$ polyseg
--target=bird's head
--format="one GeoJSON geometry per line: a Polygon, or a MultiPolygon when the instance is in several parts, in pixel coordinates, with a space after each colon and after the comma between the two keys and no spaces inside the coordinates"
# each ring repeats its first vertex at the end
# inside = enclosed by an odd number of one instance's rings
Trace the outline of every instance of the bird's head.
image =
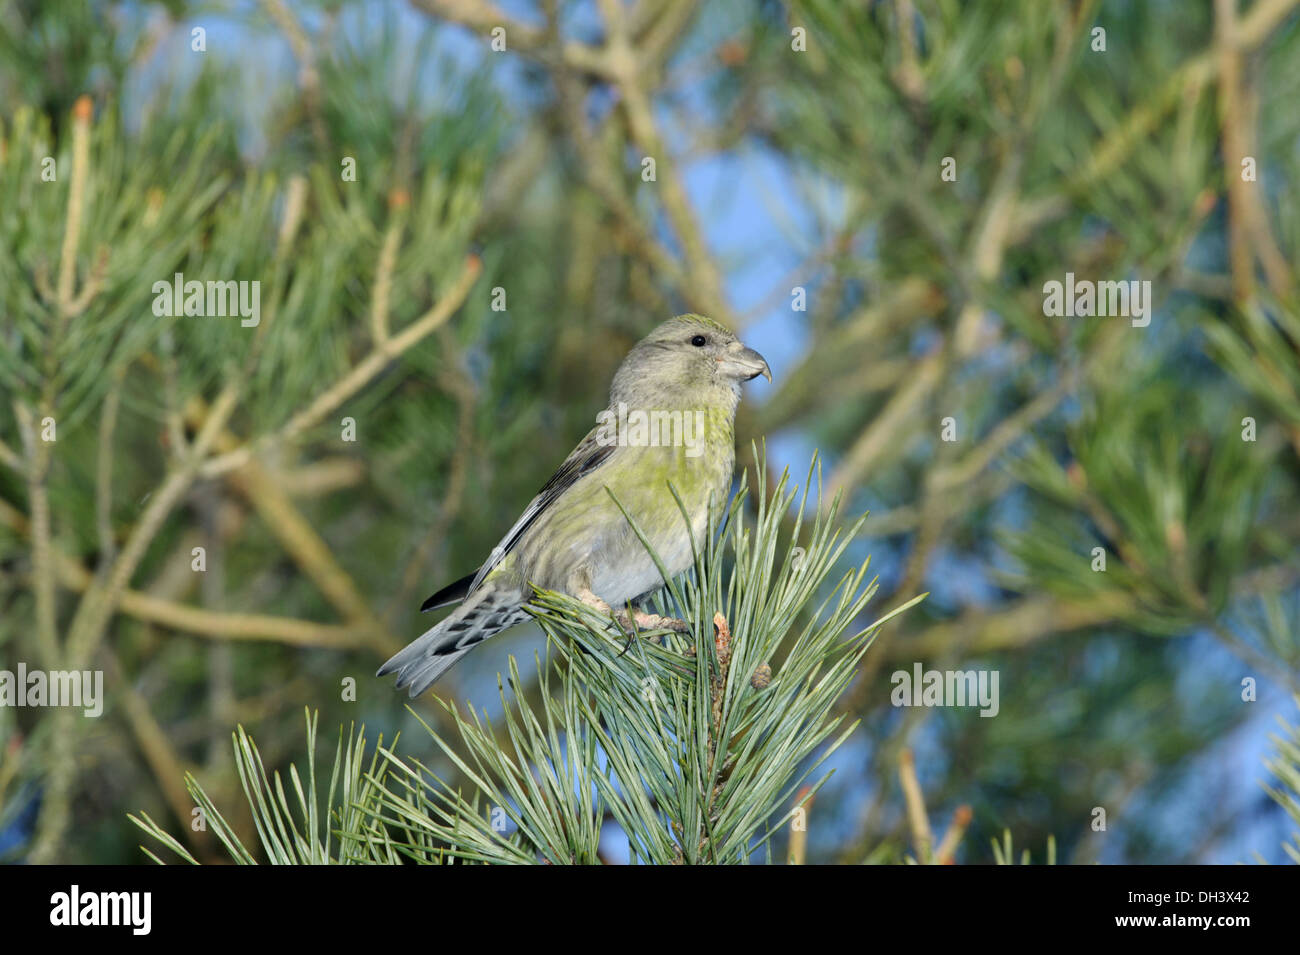
{"type": "Polygon", "coordinates": [[[661,407],[706,401],[716,393],[739,397],[739,383],[762,375],[771,381],[770,369],[762,355],[739,340],[731,330],[707,317],[687,313],[663,322],[633,347],[617,372],[610,395],[614,402],[625,401],[632,406],[658,402],[661,407]]]}

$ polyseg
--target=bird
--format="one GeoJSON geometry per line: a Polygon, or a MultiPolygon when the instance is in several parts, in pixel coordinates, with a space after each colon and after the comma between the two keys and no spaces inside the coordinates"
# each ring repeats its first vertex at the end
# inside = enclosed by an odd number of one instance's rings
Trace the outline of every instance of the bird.
{"type": "Polygon", "coordinates": [[[699,543],[730,495],[735,461],[734,421],[743,382],[760,376],[773,380],[767,361],[723,324],[698,314],[682,314],[662,322],[630,349],[614,375],[606,408],[597,415],[597,425],[581,440],[478,569],[431,595],[420,608],[424,612],[455,604],[454,610],[383,664],[376,676],[397,673],[396,689],[409,688],[410,698],[418,697],[464,656],[488,638],[529,618],[528,603],[537,589],[565,592],[631,630],[687,630],[683,621],[629,608],[667,583],[628,517],[642,530],[670,579],[693,564],[692,539],[699,543]],[[669,485],[682,500],[680,509],[669,485]]]}

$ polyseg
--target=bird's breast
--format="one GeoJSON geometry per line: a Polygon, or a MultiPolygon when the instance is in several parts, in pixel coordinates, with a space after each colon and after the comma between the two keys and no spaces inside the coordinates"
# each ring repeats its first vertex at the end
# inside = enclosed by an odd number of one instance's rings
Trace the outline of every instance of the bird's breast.
{"type": "Polygon", "coordinates": [[[574,581],[588,581],[591,590],[616,607],[662,586],[662,575],[623,511],[643,533],[671,578],[689,568],[693,562],[692,540],[702,544],[708,529],[710,506],[719,514],[729,496],[734,464],[734,438],[729,414],[718,418],[701,411],[703,421],[697,421],[675,441],[639,440],[620,445],[605,464],[585,475],[554,502],[520,542],[519,573],[523,579],[543,588],[572,591],[574,581]]]}
{"type": "MultiPolygon", "coordinates": [[[[677,448],[647,448],[637,455],[634,466],[641,479],[611,489],[644,535],[670,578],[692,567],[695,547],[701,547],[708,533],[710,512],[719,513],[728,501],[734,466],[734,448],[729,441],[725,446],[712,448],[708,453],[688,457],[677,448]]],[[[619,605],[662,586],[662,576],[646,547],[620,512],[602,536],[603,547],[591,555],[592,590],[612,605],[619,605]]]]}

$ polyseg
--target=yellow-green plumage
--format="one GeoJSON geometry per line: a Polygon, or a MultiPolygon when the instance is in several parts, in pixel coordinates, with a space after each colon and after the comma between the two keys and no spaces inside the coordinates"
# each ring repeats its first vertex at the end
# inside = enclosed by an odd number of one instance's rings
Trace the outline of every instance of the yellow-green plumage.
{"type": "Polygon", "coordinates": [[[710,506],[721,509],[729,495],[734,466],[734,417],[742,381],[768,372],[766,362],[724,327],[702,316],[684,315],[664,322],[633,348],[616,374],[603,421],[586,436],[467,585],[459,608],[386,663],[379,673],[398,672],[398,687],[409,685],[414,697],[478,642],[528,617],[524,608],[535,587],[578,594],[589,592],[616,608],[658,589],[665,583],[645,548],[611,496],[633,517],[671,576],[686,570],[691,562],[691,533],[698,542],[707,528],[710,506]],[[637,414],[683,425],[650,435],[636,427],[637,414]],[[691,519],[690,530],[669,488],[671,482],[691,519]]]}

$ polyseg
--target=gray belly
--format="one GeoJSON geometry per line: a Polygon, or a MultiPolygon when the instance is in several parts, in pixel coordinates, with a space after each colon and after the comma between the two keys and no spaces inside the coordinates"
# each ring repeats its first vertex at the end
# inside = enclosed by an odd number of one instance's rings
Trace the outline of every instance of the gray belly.
{"type": "MultiPolygon", "coordinates": [[[[590,568],[593,591],[613,607],[619,607],[634,599],[663,586],[663,579],[653,560],[640,540],[629,530],[626,536],[621,535],[606,554],[594,555],[590,568]]],[[[694,557],[683,525],[682,532],[669,539],[653,541],[655,550],[670,578],[684,572],[692,566],[694,557]]],[[[695,530],[697,545],[701,544],[706,522],[700,519],[695,530]]]]}

